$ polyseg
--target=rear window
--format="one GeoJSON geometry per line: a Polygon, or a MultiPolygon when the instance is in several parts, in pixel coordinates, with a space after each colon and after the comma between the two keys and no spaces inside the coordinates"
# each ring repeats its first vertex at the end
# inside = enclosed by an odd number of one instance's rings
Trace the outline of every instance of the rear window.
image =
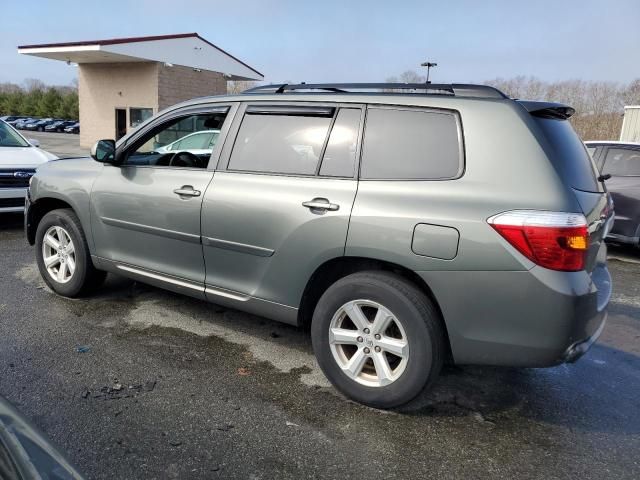
{"type": "Polygon", "coordinates": [[[578,190],[593,192],[600,192],[604,191],[601,183],[597,181],[597,171],[592,158],[582,141],[576,133],[568,120],[553,119],[534,117],[535,121],[541,128],[552,149],[550,158],[563,181],[570,186],[578,190]]]}
{"type": "Polygon", "coordinates": [[[640,150],[617,148],[609,148],[607,152],[605,163],[603,171],[612,175],[613,176],[640,176],[640,150]]]}
{"type": "Polygon", "coordinates": [[[370,107],[367,112],[360,177],[364,179],[381,179],[434,180],[458,178],[462,170],[462,158],[457,117],[452,113],[370,107]]]}

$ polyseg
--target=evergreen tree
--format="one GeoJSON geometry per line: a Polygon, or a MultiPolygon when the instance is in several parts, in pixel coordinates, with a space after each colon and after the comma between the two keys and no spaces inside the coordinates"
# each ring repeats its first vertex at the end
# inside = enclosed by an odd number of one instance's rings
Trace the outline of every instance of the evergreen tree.
{"type": "Polygon", "coordinates": [[[19,91],[16,92],[8,93],[5,100],[2,105],[2,110],[3,114],[8,115],[19,115],[24,114],[24,108],[25,96],[23,92],[19,91]]]}
{"type": "Polygon", "coordinates": [[[57,89],[51,87],[39,98],[37,105],[37,115],[43,117],[52,117],[56,114],[62,103],[63,99],[61,95],[57,89]]]}
{"type": "Polygon", "coordinates": [[[34,89],[27,93],[24,100],[23,105],[23,114],[31,116],[38,116],[39,112],[39,105],[40,101],[44,94],[43,94],[42,90],[34,89]]]}

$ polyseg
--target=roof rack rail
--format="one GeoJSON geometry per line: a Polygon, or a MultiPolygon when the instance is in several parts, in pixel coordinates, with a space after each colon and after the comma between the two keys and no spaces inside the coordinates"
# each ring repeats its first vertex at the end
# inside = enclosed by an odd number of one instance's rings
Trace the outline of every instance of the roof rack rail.
{"type": "Polygon", "coordinates": [[[359,93],[376,90],[380,93],[402,93],[425,94],[439,94],[469,97],[496,98],[508,98],[503,92],[491,86],[470,84],[444,84],[422,83],[340,83],[310,84],[302,83],[300,84],[275,84],[258,86],[244,91],[243,94],[254,93],[271,93],[282,94],[290,92],[313,90],[328,93],[359,93]]]}

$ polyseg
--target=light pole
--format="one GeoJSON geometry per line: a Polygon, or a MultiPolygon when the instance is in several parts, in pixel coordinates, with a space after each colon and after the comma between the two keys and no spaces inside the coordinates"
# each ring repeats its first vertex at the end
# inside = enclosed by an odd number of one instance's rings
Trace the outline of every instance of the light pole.
{"type": "Polygon", "coordinates": [[[437,65],[437,63],[428,61],[421,64],[422,67],[427,67],[427,77],[426,82],[427,84],[431,83],[429,79],[430,72],[430,68],[438,66],[437,65]]]}

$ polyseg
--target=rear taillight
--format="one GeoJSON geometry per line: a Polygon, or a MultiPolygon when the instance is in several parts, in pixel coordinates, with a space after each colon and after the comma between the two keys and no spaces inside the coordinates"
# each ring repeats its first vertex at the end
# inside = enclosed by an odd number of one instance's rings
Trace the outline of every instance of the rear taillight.
{"type": "Polygon", "coordinates": [[[487,219],[488,223],[516,249],[525,256],[536,264],[549,269],[563,271],[578,271],[584,269],[586,254],[589,244],[589,237],[586,219],[583,214],[527,210],[517,210],[499,214],[487,219]]]}

